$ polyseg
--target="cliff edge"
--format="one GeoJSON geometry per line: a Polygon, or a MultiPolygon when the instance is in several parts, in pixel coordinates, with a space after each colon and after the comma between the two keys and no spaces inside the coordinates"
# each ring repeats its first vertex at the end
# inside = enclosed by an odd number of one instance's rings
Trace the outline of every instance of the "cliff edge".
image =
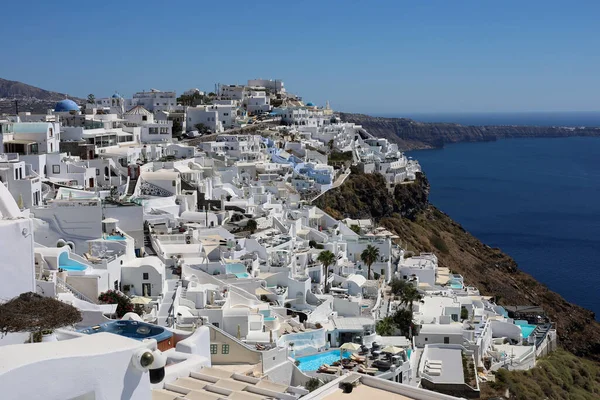
{"type": "Polygon", "coordinates": [[[452,123],[425,123],[403,118],[374,117],[363,114],[340,113],[341,119],[346,122],[350,122],[360,125],[371,134],[377,137],[382,137],[398,144],[401,150],[411,150],[433,148],[440,148],[449,143],[492,141],[503,138],[548,137],[595,136],[600,136],[600,128],[587,128],[523,126],[504,125],[500,126],[468,126],[452,123]]]}
{"type": "Polygon", "coordinates": [[[556,325],[560,344],[575,355],[585,357],[600,362],[600,323],[595,321],[593,312],[568,302],[561,296],[518,269],[517,263],[499,249],[485,245],[448,216],[429,203],[429,184],[424,174],[418,174],[417,180],[413,184],[397,185],[392,197],[387,190],[384,177],[378,174],[363,174],[354,171],[343,185],[327,192],[315,201],[315,205],[337,218],[372,218],[392,232],[400,236],[402,243],[415,252],[435,252],[441,265],[463,275],[467,284],[477,287],[483,295],[494,296],[500,305],[540,305],[556,325]]]}

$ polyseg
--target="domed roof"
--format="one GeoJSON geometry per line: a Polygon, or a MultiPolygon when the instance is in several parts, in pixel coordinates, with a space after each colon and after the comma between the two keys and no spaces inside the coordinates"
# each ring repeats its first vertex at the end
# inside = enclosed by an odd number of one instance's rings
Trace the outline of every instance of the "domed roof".
{"type": "Polygon", "coordinates": [[[57,112],[62,112],[79,111],[80,109],[78,105],[72,100],[68,99],[66,99],[60,101],[56,103],[54,111],[57,112]]]}
{"type": "Polygon", "coordinates": [[[120,98],[121,96],[117,93],[116,93],[112,95],[112,98],[120,98]]]}
{"type": "Polygon", "coordinates": [[[154,115],[149,111],[147,110],[143,107],[139,105],[134,107],[125,113],[125,115],[147,115],[145,116],[154,115]]]}
{"type": "Polygon", "coordinates": [[[306,105],[306,106],[311,107],[315,106],[314,105],[312,102],[308,102],[306,105]]]}

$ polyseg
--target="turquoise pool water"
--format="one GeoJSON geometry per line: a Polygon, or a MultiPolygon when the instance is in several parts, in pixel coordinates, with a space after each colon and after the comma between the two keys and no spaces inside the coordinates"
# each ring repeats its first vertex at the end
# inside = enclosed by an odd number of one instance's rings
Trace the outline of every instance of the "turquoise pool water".
{"type": "Polygon", "coordinates": [[[245,272],[243,273],[235,273],[236,277],[239,278],[248,278],[249,276],[249,274],[245,272]]]}
{"type": "Polygon", "coordinates": [[[87,269],[87,267],[83,265],[59,265],[59,269],[60,268],[67,271],[83,271],[87,269]]]}
{"type": "MultiPolygon", "coordinates": [[[[340,350],[336,349],[331,351],[319,353],[307,356],[295,358],[301,363],[297,367],[302,371],[316,371],[321,365],[326,364],[330,365],[334,362],[340,359],[340,350]]],[[[349,356],[348,352],[344,351],[344,357],[349,356]]]]}
{"type": "Polygon", "coordinates": [[[458,284],[452,283],[451,286],[452,289],[462,289],[463,286],[460,284],[458,284]]]}
{"type": "Polygon", "coordinates": [[[264,321],[274,321],[275,319],[275,317],[266,317],[265,316],[264,321]]]}
{"type": "Polygon", "coordinates": [[[70,259],[67,252],[62,252],[64,253],[61,253],[58,260],[59,268],[60,268],[67,271],[83,271],[87,269],[87,266],[77,261],[70,259]]]}
{"type": "Polygon", "coordinates": [[[120,235],[108,235],[106,238],[106,240],[125,240],[125,237],[121,237],[120,235]]]}
{"type": "Polygon", "coordinates": [[[528,324],[528,322],[524,320],[515,320],[514,323],[519,326],[521,327],[522,335],[523,338],[528,338],[536,327],[536,325],[528,324]]]}

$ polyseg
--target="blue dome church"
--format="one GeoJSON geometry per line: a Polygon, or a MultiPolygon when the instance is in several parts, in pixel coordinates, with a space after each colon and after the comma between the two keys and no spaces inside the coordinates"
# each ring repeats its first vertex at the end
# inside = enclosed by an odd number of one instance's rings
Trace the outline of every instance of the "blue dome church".
{"type": "Polygon", "coordinates": [[[72,100],[68,99],[66,99],[60,101],[56,103],[54,111],[57,112],[62,112],[79,111],[80,109],[78,105],[72,100]]]}

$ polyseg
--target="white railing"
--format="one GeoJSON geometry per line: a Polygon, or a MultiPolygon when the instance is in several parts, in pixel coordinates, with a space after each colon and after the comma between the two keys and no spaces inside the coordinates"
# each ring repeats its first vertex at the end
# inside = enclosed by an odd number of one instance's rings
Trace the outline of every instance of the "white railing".
{"type": "Polygon", "coordinates": [[[68,293],[72,293],[78,299],[94,304],[96,303],[93,301],[73,287],[57,276],[56,279],[58,289],[59,288],[63,291],[68,293]]]}

